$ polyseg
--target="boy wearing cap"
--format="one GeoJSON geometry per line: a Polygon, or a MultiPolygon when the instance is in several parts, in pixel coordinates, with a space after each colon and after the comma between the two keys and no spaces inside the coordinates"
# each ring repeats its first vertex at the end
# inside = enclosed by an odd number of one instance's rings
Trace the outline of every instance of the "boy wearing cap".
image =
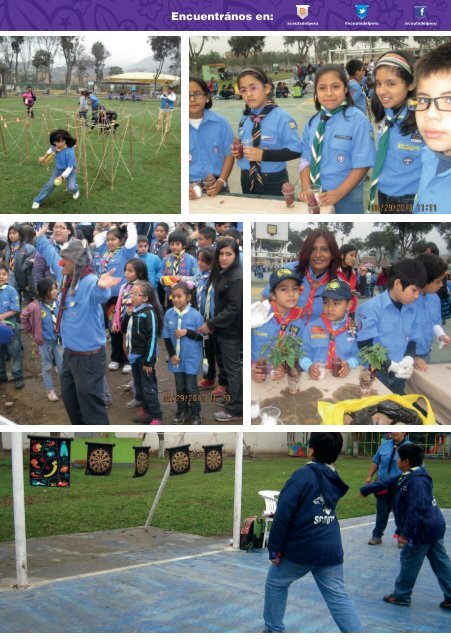
{"type": "MultiPolygon", "coordinates": [[[[109,424],[103,396],[106,357],[105,350],[105,323],[102,305],[111,297],[111,288],[119,283],[121,279],[111,276],[114,269],[99,276],[95,275],[91,266],[91,257],[86,241],[72,239],[61,248],[59,265],[63,279],[60,298],[60,303],[55,330],[61,338],[64,349],[62,371],[60,376],[62,397],[66,411],[72,424],[84,424],[105,425],[109,424]]],[[[37,233],[37,246],[43,247],[50,243],[45,236],[47,225],[43,225],[37,233]]]]}
{"type": "Polygon", "coordinates": [[[335,279],[328,283],[322,295],[323,301],[323,311],[319,318],[311,322],[305,327],[303,335],[303,349],[306,354],[300,361],[300,366],[304,371],[308,371],[311,378],[315,380],[319,379],[321,375],[321,370],[317,363],[323,361],[329,370],[332,366],[333,357],[339,357],[341,361],[339,372],[339,377],[345,377],[351,369],[359,366],[357,341],[353,325],[349,316],[349,311],[352,305],[352,290],[348,283],[340,279],[335,279]]]}
{"type": "MultiPolygon", "coordinates": [[[[278,338],[290,335],[297,336],[301,334],[303,326],[302,313],[302,308],[298,306],[299,294],[299,278],[296,272],[283,266],[271,274],[269,282],[270,290],[269,314],[261,325],[252,329],[251,342],[252,366],[252,379],[257,382],[263,382],[266,378],[266,367],[257,365],[256,362],[267,355],[278,338]]],[[[282,370],[276,370],[273,376],[276,380],[285,374],[282,370]]],[[[256,305],[268,305],[267,301],[256,305]]]]}

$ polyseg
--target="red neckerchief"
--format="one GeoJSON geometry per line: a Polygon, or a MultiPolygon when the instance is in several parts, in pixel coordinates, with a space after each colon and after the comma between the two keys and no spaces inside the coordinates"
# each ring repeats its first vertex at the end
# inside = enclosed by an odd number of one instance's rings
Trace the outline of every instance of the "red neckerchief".
{"type": "Polygon", "coordinates": [[[334,330],[331,325],[327,318],[321,313],[321,318],[323,321],[330,336],[328,351],[327,368],[330,369],[331,367],[332,360],[336,355],[336,349],[335,338],[349,329],[350,323],[349,316],[347,319],[343,327],[337,330],[334,330]]]}
{"type": "MultiPolygon", "coordinates": [[[[60,327],[63,313],[65,309],[65,301],[72,282],[72,276],[68,276],[65,280],[64,284],[61,290],[61,295],[60,304],[56,321],[55,330],[56,335],[59,336],[60,331],[60,327]]],[[[94,272],[91,266],[87,264],[87,266],[83,268],[80,274],[79,281],[84,277],[94,272]]]]}
{"type": "Polygon", "coordinates": [[[310,285],[310,290],[308,299],[304,307],[302,316],[307,318],[305,319],[306,325],[310,320],[312,313],[314,297],[316,290],[321,286],[326,284],[330,280],[330,276],[329,271],[325,273],[320,280],[313,280],[310,273],[309,269],[307,269],[306,276],[307,280],[310,285]]]}
{"type": "Polygon", "coordinates": [[[291,309],[286,319],[284,319],[279,312],[275,301],[271,301],[272,309],[274,313],[274,317],[278,325],[280,324],[279,337],[283,337],[284,334],[289,324],[297,320],[302,317],[303,311],[302,307],[295,307],[291,309]]]}

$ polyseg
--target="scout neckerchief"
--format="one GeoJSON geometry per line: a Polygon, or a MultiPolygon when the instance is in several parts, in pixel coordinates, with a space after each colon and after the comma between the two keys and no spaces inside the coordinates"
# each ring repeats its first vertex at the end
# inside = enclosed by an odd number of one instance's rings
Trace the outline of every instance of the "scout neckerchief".
{"type": "Polygon", "coordinates": [[[20,246],[20,241],[18,241],[14,243],[11,243],[10,250],[9,270],[12,272],[14,271],[15,261],[15,254],[18,250],[20,246]]]}
{"type": "Polygon", "coordinates": [[[108,269],[108,265],[109,263],[120,249],[121,249],[121,247],[117,247],[116,249],[112,251],[108,251],[108,255],[105,251],[103,255],[107,257],[104,259],[102,259],[103,273],[105,273],[108,269]]]}
{"type": "Polygon", "coordinates": [[[335,340],[337,336],[343,333],[349,329],[350,323],[349,316],[346,320],[345,324],[340,328],[336,330],[333,329],[331,324],[327,318],[321,313],[321,318],[324,323],[327,330],[330,336],[327,358],[327,368],[331,368],[332,364],[332,360],[336,355],[336,345],[335,340]]]}
{"type": "MultiPolygon", "coordinates": [[[[63,282],[63,285],[61,289],[61,293],[60,304],[56,320],[55,328],[55,332],[58,337],[60,333],[60,329],[63,313],[65,309],[65,303],[68,292],[72,283],[72,276],[67,276],[63,282]]],[[[79,282],[80,282],[82,278],[94,272],[90,264],[86,266],[80,271],[79,282]]]]}
{"type": "Polygon", "coordinates": [[[343,101],[340,105],[331,111],[327,110],[325,107],[321,106],[319,122],[317,129],[315,133],[311,150],[310,179],[313,186],[320,186],[320,166],[322,154],[322,150],[326,129],[327,121],[336,114],[341,112],[348,106],[346,101],[343,101]]]}
{"type": "MultiPolygon", "coordinates": [[[[253,124],[253,126],[251,134],[253,147],[260,147],[261,137],[261,122],[273,109],[278,108],[278,105],[272,102],[268,102],[259,114],[249,114],[249,117],[253,124]]],[[[250,168],[249,172],[250,184],[250,189],[251,193],[263,193],[263,178],[261,170],[261,162],[255,161],[250,161],[250,168]]]]}
{"type": "Polygon", "coordinates": [[[399,111],[397,115],[386,113],[384,123],[378,145],[375,163],[372,173],[370,188],[369,203],[368,201],[367,213],[372,213],[372,207],[376,199],[379,179],[383,168],[389,147],[390,135],[390,129],[399,121],[403,121],[408,111],[406,106],[399,111]]]}
{"type": "Polygon", "coordinates": [[[54,331],[56,327],[57,318],[55,310],[56,310],[56,301],[51,302],[53,303],[48,303],[44,301],[42,301],[43,306],[46,307],[49,311],[51,315],[54,331]]]}
{"type": "Polygon", "coordinates": [[[279,337],[283,337],[288,326],[293,322],[297,320],[302,317],[303,311],[302,307],[295,307],[290,310],[287,317],[283,318],[278,309],[276,304],[274,300],[270,302],[274,315],[275,320],[279,326],[279,337]]]}
{"type": "Polygon", "coordinates": [[[139,316],[138,312],[149,307],[149,303],[141,303],[138,307],[134,308],[131,316],[127,326],[125,341],[125,346],[127,354],[131,355],[132,351],[132,341],[133,325],[136,318],[139,322],[139,316]]]}
{"type": "Polygon", "coordinates": [[[125,284],[122,293],[120,308],[120,317],[122,321],[123,317],[124,319],[126,306],[130,299],[130,292],[133,286],[135,281],[132,281],[125,284]]]}
{"type": "Polygon", "coordinates": [[[329,271],[322,276],[320,280],[313,280],[313,279],[308,268],[306,275],[307,280],[310,285],[310,290],[308,299],[303,309],[302,316],[306,318],[306,325],[310,320],[312,313],[313,307],[313,303],[316,290],[320,287],[324,285],[329,281],[330,277],[329,271]]]}
{"type": "Polygon", "coordinates": [[[185,253],[185,252],[184,248],[178,255],[174,254],[173,269],[173,271],[172,275],[178,275],[179,271],[179,267],[185,253]]]}
{"type": "MultiPolygon", "coordinates": [[[[181,311],[175,307],[173,307],[174,310],[177,316],[177,328],[179,331],[182,327],[183,317],[189,312],[191,308],[191,304],[189,304],[181,311]]],[[[176,355],[179,359],[180,356],[181,338],[177,338],[176,341],[176,355]]]]}

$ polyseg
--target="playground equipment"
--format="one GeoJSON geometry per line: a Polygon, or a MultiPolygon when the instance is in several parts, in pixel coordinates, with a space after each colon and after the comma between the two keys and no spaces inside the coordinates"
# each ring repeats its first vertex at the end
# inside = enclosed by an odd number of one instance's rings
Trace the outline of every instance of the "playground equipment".
{"type": "MultiPolygon", "coordinates": [[[[76,140],[77,171],[84,186],[83,195],[88,201],[90,195],[99,185],[103,178],[113,191],[119,178],[133,180],[135,145],[145,145],[149,152],[149,158],[156,158],[163,147],[167,146],[170,139],[180,142],[174,133],[170,134],[172,110],[164,109],[161,120],[159,115],[156,120],[148,105],[140,113],[131,115],[122,108],[119,114],[107,110],[101,111],[97,122],[90,122],[76,113],[53,107],[47,107],[40,110],[39,116],[32,119],[27,117],[18,117],[14,112],[0,109],[0,162],[15,162],[21,165],[28,164],[37,160],[49,146],[49,133],[58,128],[67,130],[76,140]]],[[[54,156],[49,156],[42,165],[52,171],[54,156]]]]}

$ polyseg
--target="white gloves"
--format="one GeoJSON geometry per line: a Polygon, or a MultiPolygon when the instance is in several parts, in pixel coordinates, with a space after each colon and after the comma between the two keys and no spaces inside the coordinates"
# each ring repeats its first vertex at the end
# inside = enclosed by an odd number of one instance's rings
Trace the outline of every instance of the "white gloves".
{"type": "Polygon", "coordinates": [[[394,362],[392,361],[390,366],[388,369],[389,372],[393,372],[397,378],[404,379],[410,379],[412,375],[414,367],[414,359],[410,356],[406,356],[399,362],[394,362]]]}
{"type": "Polygon", "coordinates": [[[274,314],[271,310],[271,303],[267,300],[261,301],[263,302],[257,301],[251,305],[251,327],[252,329],[260,327],[267,323],[267,322],[273,318],[274,314]]]}

